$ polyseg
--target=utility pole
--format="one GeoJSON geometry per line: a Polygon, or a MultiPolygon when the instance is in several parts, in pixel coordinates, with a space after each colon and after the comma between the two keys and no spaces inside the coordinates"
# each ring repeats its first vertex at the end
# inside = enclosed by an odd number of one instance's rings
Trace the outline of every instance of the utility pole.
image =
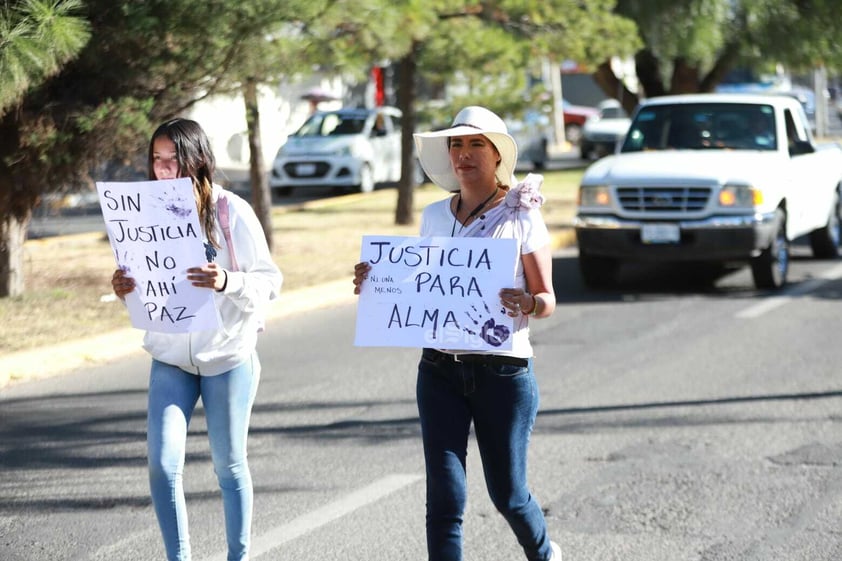
{"type": "Polygon", "coordinates": [[[561,76],[561,67],[557,62],[553,61],[548,58],[543,58],[543,69],[544,79],[550,86],[552,97],[552,114],[554,147],[554,151],[562,150],[566,143],[563,109],[563,100],[561,76]]]}
{"type": "Polygon", "coordinates": [[[827,98],[825,94],[827,90],[827,82],[826,69],[823,65],[819,65],[814,71],[814,88],[815,110],[815,122],[816,128],[815,133],[818,138],[823,138],[828,136],[828,127],[829,127],[827,98]]]}

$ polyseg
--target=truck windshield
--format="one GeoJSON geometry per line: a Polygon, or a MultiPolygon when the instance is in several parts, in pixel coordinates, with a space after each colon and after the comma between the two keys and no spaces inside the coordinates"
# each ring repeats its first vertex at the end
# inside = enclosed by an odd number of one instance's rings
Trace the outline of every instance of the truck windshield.
{"type": "Polygon", "coordinates": [[[778,149],[773,107],[768,105],[731,103],[699,103],[693,104],[655,105],[643,108],[634,117],[620,152],[634,152],[647,150],[706,149],[763,150],[772,151],[778,149]]]}

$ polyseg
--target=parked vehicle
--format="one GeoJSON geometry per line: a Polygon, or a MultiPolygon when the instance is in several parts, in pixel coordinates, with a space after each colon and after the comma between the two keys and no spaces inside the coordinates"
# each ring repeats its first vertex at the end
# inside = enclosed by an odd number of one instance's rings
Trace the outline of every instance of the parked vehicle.
{"type": "Polygon", "coordinates": [[[588,118],[583,127],[580,148],[581,158],[587,160],[598,159],[615,152],[629,127],[631,120],[619,102],[614,99],[606,99],[597,105],[598,114],[588,118]]]}
{"type": "Polygon", "coordinates": [[[319,111],[310,116],[298,130],[290,136],[278,152],[273,164],[269,180],[270,188],[282,195],[289,195],[294,188],[304,188],[326,186],[344,187],[363,192],[371,192],[378,183],[399,181],[401,171],[401,111],[391,107],[379,107],[374,109],[348,108],[332,111],[319,111]]]}
{"type": "Polygon", "coordinates": [[[524,163],[530,163],[536,171],[544,169],[549,158],[549,146],[552,135],[552,127],[549,117],[537,111],[530,110],[525,113],[523,119],[506,119],[508,131],[515,140],[518,148],[518,168],[524,163]]]}
{"type": "Polygon", "coordinates": [[[588,286],[607,286],[616,282],[621,265],[628,261],[750,263],[756,288],[775,289],[787,282],[790,242],[807,235],[815,258],[836,258],[839,254],[841,216],[842,150],[834,143],[816,146],[801,103],[787,95],[701,94],[652,98],[638,107],[619,153],[595,162],[586,170],[581,183],[575,226],[579,248],[579,268],[588,286]]]}
{"type": "MultiPolygon", "coordinates": [[[[553,127],[549,116],[534,110],[527,110],[522,119],[506,119],[507,125],[510,134],[514,137],[518,147],[518,164],[529,163],[536,170],[544,169],[549,158],[549,147],[553,140],[553,127]]],[[[578,145],[582,137],[582,128],[588,119],[597,114],[597,108],[573,105],[563,100],[563,115],[565,131],[565,138],[571,145],[578,145]]]]}
{"type": "Polygon", "coordinates": [[[578,146],[581,140],[583,127],[588,118],[592,117],[598,113],[597,109],[594,107],[575,105],[563,100],[562,105],[566,141],[575,146],[578,146]]]}

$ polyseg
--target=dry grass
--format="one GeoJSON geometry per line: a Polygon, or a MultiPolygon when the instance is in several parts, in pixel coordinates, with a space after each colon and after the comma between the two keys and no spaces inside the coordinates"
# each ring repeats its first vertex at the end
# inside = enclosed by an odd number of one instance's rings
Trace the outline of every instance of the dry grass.
{"type": "MultiPolygon", "coordinates": [[[[22,297],[0,299],[0,354],[23,350],[97,334],[128,325],[128,316],[122,305],[111,300],[110,277],[115,265],[107,238],[103,234],[58,237],[27,241],[25,246],[27,291],[22,297]]],[[[414,205],[416,212],[415,225],[396,226],[394,220],[397,192],[393,189],[378,190],[373,193],[326,199],[288,209],[275,208],[273,216],[276,261],[284,274],[284,290],[289,291],[347,277],[350,285],[353,264],[358,260],[361,237],[366,234],[389,235],[417,235],[420,210],[426,205],[447,195],[438,187],[426,185],[415,190],[414,205]]],[[[574,198],[581,171],[546,172],[543,191],[547,199],[543,212],[548,225],[554,232],[569,227],[574,207],[574,198]]]]}

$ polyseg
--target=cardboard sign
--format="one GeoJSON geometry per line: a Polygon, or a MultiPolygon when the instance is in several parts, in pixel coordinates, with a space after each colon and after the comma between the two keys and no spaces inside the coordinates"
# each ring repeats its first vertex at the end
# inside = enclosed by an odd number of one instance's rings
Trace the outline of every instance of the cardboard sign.
{"type": "Polygon", "coordinates": [[[186,269],[206,263],[203,232],[200,226],[191,179],[182,178],[171,180],[132,182],[96,182],[97,189],[108,236],[119,268],[136,281],[136,289],[125,297],[132,325],[140,329],[164,332],[187,332],[218,328],[219,320],[212,289],[194,287],[186,278],[186,269]]]}
{"type": "Polygon", "coordinates": [[[517,243],[512,239],[429,237],[364,236],[360,260],[369,262],[372,268],[361,288],[357,316],[355,344],[359,346],[386,346],[429,347],[453,350],[508,350],[512,349],[513,319],[507,315],[500,301],[499,290],[513,287],[517,260],[517,243]]]}

